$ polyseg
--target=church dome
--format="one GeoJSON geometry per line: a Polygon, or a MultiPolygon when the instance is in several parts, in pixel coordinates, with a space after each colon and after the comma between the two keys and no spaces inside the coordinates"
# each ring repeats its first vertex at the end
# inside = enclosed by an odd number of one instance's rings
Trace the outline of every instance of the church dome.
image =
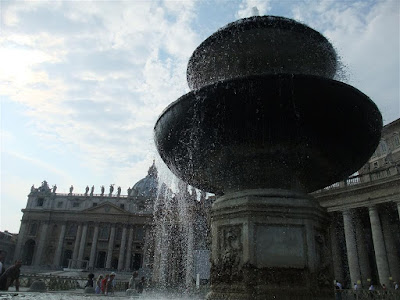
{"type": "Polygon", "coordinates": [[[153,161],[153,165],[149,168],[148,173],[146,177],[138,181],[133,187],[130,193],[130,196],[139,200],[147,200],[149,199],[154,200],[157,196],[158,181],[157,174],[158,174],[157,169],[154,162],[153,161]]]}

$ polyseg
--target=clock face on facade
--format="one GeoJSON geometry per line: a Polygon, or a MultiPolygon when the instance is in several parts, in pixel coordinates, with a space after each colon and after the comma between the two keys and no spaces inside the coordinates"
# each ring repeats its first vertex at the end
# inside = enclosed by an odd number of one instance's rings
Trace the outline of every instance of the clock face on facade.
{"type": "Polygon", "coordinates": [[[111,208],[109,205],[108,205],[104,207],[105,212],[109,212],[111,208]]]}

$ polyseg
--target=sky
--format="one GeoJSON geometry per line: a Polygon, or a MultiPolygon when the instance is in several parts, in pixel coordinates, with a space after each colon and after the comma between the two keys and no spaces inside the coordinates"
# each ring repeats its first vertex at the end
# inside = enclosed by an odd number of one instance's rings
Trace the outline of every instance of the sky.
{"type": "Polygon", "coordinates": [[[27,196],[33,183],[37,187],[46,179],[50,186],[56,184],[60,193],[67,193],[72,184],[76,193],[84,193],[85,187],[95,185],[95,194],[103,184],[108,191],[109,184],[122,187],[122,195],[139,180],[146,176],[154,158],[165,176],[169,176],[157,155],[153,139],[153,128],[158,117],[166,106],[189,91],[186,80],[186,67],[191,54],[202,41],[222,26],[253,14],[256,6],[260,15],[284,16],[304,23],[325,35],[337,49],[345,75],[341,79],[367,94],[378,106],[386,124],[400,117],[399,80],[399,54],[400,0],[368,1],[269,0],[159,1],[0,1],[0,55],[1,171],[0,230],[18,233],[22,214],[20,210],[26,206],[27,196]]]}

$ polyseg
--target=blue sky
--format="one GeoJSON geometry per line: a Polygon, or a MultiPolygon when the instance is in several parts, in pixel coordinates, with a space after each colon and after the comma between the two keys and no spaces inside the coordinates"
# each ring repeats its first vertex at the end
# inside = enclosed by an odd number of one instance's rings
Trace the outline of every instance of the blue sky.
{"type": "Polygon", "coordinates": [[[18,233],[19,224],[31,185],[39,186],[43,179],[58,186],[58,192],[67,192],[72,184],[76,193],[84,192],[86,185],[94,186],[97,193],[102,185],[108,187],[111,183],[122,187],[123,194],[136,182],[145,176],[153,159],[158,160],[153,141],[153,127],[158,116],[167,105],[189,91],[186,81],[186,66],[191,53],[209,35],[228,23],[252,15],[252,8],[256,6],[261,14],[278,15],[296,19],[323,33],[333,44],[340,55],[347,82],[364,92],[377,104],[383,115],[386,124],[400,117],[399,82],[399,24],[400,1],[301,1],[244,0],[186,1],[8,1],[1,0],[0,49],[1,142],[1,182],[0,229],[18,233]]]}

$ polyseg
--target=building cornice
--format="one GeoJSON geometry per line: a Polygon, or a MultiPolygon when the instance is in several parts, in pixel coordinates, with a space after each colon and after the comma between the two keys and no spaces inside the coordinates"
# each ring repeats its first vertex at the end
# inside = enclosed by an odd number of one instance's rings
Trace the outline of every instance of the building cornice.
{"type": "Polygon", "coordinates": [[[318,200],[321,206],[325,207],[329,212],[338,211],[342,211],[348,209],[360,207],[367,207],[378,204],[391,201],[398,202],[399,200],[400,174],[394,175],[368,182],[362,183],[352,186],[346,186],[342,188],[338,188],[316,192],[311,195],[318,200]]]}

